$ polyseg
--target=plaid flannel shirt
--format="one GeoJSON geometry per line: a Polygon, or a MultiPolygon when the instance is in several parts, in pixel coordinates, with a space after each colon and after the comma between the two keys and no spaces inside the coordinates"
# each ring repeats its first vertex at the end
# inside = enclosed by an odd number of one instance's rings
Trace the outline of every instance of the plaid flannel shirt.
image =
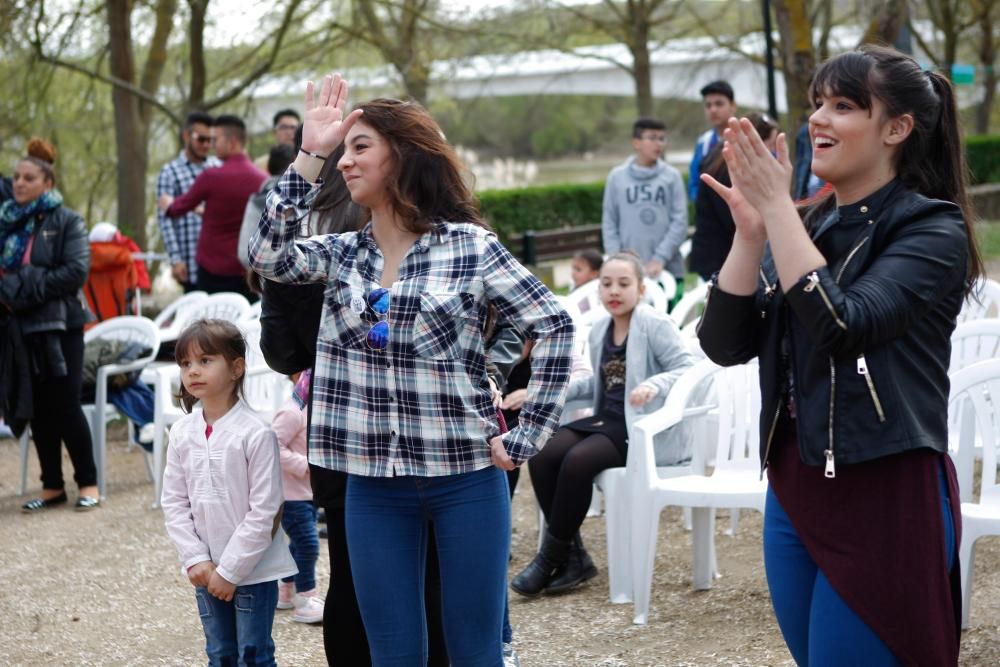
{"type": "MultiPolygon", "coordinates": [[[[194,211],[175,218],[169,218],[157,206],[157,218],[165,252],[169,255],[171,264],[181,261],[186,263],[189,274],[189,280],[193,285],[196,281],[197,266],[195,260],[195,251],[202,224],[201,216],[194,211]]],[[[188,190],[196,178],[205,168],[217,167],[221,164],[215,157],[210,157],[201,163],[195,163],[189,160],[183,149],[178,157],[164,165],[158,175],[156,187],[157,201],[164,192],[175,199],[188,190]]]]}
{"type": "Polygon", "coordinates": [[[417,240],[399,267],[399,278],[391,287],[389,346],[380,351],[368,349],[365,336],[377,317],[363,302],[371,290],[378,287],[385,261],[367,227],[361,231],[296,240],[296,231],[318,189],[289,168],[272,192],[250,248],[251,267],[264,277],[285,283],[322,282],[326,284],[324,308],[316,348],[309,455],[313,464],[362,476],[436,476],[470,472],[491,466],[489,440],[500,433],[488,383],[482,331],[489,303],[528,337],[538,341],[532,353],[532,375],[518,427],[503,436],[505,448],[516,464],[524,463],[540,449],[557,427],[569,379],[574,330],[570,317],[547,288],[514,259],[493,233],[473,224],[443,223],[417,240]]]}

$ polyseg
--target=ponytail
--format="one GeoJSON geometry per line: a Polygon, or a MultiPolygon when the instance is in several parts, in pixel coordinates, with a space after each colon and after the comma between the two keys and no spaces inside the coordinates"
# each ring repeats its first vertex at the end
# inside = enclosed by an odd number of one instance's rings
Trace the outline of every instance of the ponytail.
{"type": "Polygon", "coordinates": [[[959,130],[959,122],[953,87],[950,81],[940,73],[927,70],[926,75],[939,102],[939,112],[926,141],[927,150],[918,162],[907,164],[905,149],[900,154],[900,175],[904,176],[904,171],[921,173],[925,182],[915,186],[917,190],[930,197],[952,202],[960,207],[967,231],[969,251],[967,270],[967,292],[984,274],[983,262],[978,247],[974,225],[975,213],[968,195],[968,170],[965,158],[964,145],[959,130]]]}

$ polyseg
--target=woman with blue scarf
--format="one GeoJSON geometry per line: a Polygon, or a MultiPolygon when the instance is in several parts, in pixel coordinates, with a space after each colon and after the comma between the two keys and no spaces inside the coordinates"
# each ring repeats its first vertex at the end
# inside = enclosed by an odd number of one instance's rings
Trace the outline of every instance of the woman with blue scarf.
{"type": "Polygon", "coordinates": [[[84,512],[100,505],[90,431],[81,405],[81,376],[83,363],[85,310],[78,295],[87,278],[90,260],[86,226],[80,215],[62,206],[62,196],[55,187],[55,147],[43,140],[34,137],[28,142],[27,155],[18,162],[13,179],[13,198],[0,204],[0,319],[2,358],[13,363],[0,363],[0,381],[7,391],[0,391],[0,411],[18,432],[25,418],[30,422],[41,468],[42,494],[21,506],[24,512],[34,513],[68,502],[62,472],[61,443],[65,444],[73,464],[79,495],[74,508],[84,512]],[[9,390],[14,374],[26,376],[30,380],[31,392],[9,390]]]}

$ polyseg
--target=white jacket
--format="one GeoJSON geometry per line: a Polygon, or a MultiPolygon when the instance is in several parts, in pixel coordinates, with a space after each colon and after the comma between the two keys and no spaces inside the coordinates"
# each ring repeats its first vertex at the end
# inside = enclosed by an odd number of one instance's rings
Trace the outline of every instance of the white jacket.
{"type": "Polygon", "coordinates": [[[200,408],[182,418],[171,429],[161,500],[168,535],[177,548],[184,570],[200,562],[212,560],[222,578],[236,585],[250,585],[293,575],[297,569],[288,549],[279,521],[283,500],[277,440],[268,424],[240,400],[228,413],[214,423],[210,439],[205,437],[206,423],[200,408]]]}

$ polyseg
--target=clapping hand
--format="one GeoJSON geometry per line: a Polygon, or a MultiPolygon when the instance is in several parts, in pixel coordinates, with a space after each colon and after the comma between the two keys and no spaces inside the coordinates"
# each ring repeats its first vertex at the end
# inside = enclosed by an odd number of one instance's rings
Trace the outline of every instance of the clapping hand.
{"type": "Polygon", "coordinates": [[[793,169],[788,154],[787,142],[783,133],[777,137],[777,157],[773,156],[749,120],[729,118],[729,126],[724,133],[725,145],[722,151],[733,186],[728,188],[708,174],[702,174],[700,178],[726,201],[733,216],[738,234],[744,239],[763,242],[767,235],[761,210],[773,203],[790,198],[789,192],[793,169]]]}
{"type": "Polygon", "coordinates": [[[362,110],[356,109],[344,118],[344,110],[347,104],[348,90],[348,83],[338,74],[324,76],[318,97],[316,97],[315,85],[311,80],[307,83],[305,95],[305,110],[303,124],[302,149],[308,152],[314,152],[324,156],[330,155],[343,141],[348,131],[362,114],[362,110]]]}

